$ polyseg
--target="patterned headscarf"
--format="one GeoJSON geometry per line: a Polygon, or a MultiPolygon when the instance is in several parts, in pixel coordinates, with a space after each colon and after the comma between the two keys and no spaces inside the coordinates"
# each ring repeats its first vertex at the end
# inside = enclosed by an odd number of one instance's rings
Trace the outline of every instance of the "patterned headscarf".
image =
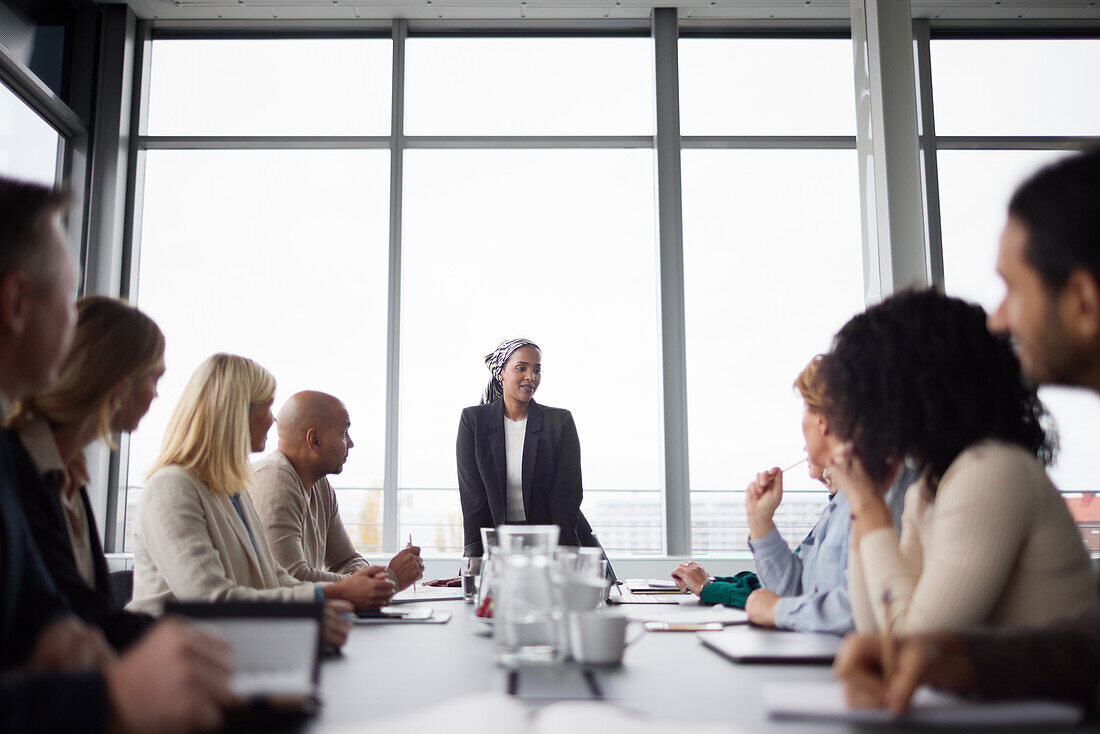
{"type": "Polygon", "coordinates": [[[525,347],[539,348],[533,341],[520,338],[501,342],[494,351],[485,357],[485,364],[491,373],[491,377],[481,399],[481,404],[489,404],[503,396],[503,389],[500,377],[504,368],[513,354],[518,350],[525,347]]]}

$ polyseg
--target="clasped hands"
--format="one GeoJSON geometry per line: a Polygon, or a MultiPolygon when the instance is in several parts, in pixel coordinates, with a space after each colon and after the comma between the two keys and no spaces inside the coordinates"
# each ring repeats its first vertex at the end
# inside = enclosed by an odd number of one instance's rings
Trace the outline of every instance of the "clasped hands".
{"type": "MultiPolygon", "coordinates": [[[[775,627],[774,611],[776,603],[781,597],[768,589],[760,588],[752,592],[747,599],[745,607],[750,622],[762,626],[775,627]]],[[[694,561],[684,561],[670,574],[680,590],[697,595],[701,595],[703,587],[710,582],[710,577],[702,566],[694,561]]]]}

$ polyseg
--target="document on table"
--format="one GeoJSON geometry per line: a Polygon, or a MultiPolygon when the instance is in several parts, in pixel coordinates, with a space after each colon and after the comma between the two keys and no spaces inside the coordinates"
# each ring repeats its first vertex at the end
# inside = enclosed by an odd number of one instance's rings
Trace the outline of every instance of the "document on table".
{"type": "Polygon", "coordinates": [[[399,592],[390,600],[390,604],[396,604],[431,601],[463,600],[463,590],[459,587],[435,587],[411,586],[399,592]]]}
{"type": "MultiPolygon", "coordinates": [[[[1075,705],[1048,701],[1012,701],[980,702],[921,687],[915,694],[910,712],[900,721],[925,725],[969,726],[1005,726],[1076,725],[1083,716],[1083,710],[1075,705]]],[[[816,721],[835,721],[859,723],[888,723],[894,721],[890,712],[880,709],[850,709],[845,702],[841,684],[837,682],[799,683],[767,684],[763,687],[765,707],[773,719],[816,721]]]]}
{"type": "MultiPolygon", "coordinates": [[[[560,734],[564,732],[629,732],[633,734],[739,734],[739,730],[726,723],[718,725],[704,725],[654,717],[612,704],[588,701],[575,701],[552,703],[532,713],[520,699],[500,693],[481,693],[452,698],[410,714],[403,714],[370,722],[370,730],[400,732],[438,731],[443,721],[448,734],[560,734]]],[[[360,722],[318,728],[319,734],[362,734],[367,726],[360,722]]]]}
{"type": "Polygon", "coordinates": [[[681,593],[673,580],[649,579],[627,579],[622,583],[630,592],[643,594],[650,593],[681,593]]]}
{"type": "Polygon", "coordinates": [[[378,612],[368,612],[356,614],[353,620],[354,624],[359,625],[392,624],[409,624],[413,623],[428,624],[442,624],[448,622],[452,616],[450,612],[441,612],[430,609],[421,609],[403,610],[392,607],[384,607],[378,612]]]}
{"type": "Polygon", "coordinates": [[[624,583],[630,591],[648,590],[674,590],[678,587],[673,579],[626,579],[624,583]]]}
{"type": "Polygon", "coordinates": [[[661,622],[673,624],[702,624],[715,622],[726,625],[748,624],[748,614],[743,610],[730,608],[719,605],[713,606],[682,605],[673,607],[668,605],[624,605],[620,611],[632,621],[647,622],[661,622]]]}

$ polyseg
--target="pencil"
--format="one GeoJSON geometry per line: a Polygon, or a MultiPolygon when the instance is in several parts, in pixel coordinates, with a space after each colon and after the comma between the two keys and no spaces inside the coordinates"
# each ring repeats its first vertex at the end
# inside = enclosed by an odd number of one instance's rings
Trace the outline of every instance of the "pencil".
{"type": "Polygon", "coordinates": [[[785,473],[790,470],[804,463],[808,460],[808,457],[804,457],[804,458],[782,470],[781,473],[785,473]]]}
{"type": "Polygon", "coordinates": [[[889,589],[883,591],[884,623],[881,635],[883,671],[884,682],[888,688],[895,671],[896,663],[896,642],[891,630],[890,596],[889,589]]]}

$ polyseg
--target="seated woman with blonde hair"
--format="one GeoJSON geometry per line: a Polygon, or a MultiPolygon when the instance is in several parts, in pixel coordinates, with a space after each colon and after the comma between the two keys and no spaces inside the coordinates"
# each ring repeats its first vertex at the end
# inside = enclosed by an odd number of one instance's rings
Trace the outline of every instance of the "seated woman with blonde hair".
{"type": "MultiPolygon", "coordinates": [[[[746,507],[749,530],[749,546],[753,554],[761,586],[753,590],[755,578],[741,576],[711,579],[700,565],[692,561],[681,564],[672,574],[680,588],[696,594],[705,602],[744,607],[754,625],[802,631],[844,634],[854,627],[846,576],[850,529],[850,508],[847,498],[838,492],[824,470],[832,452],[839,444],[825,415],[830,402],[819,374],[828,357],[817,354],[793,382],[804,403],[802,424],[809,475],[827,487],[830,498],[819,519],[795,552],[775,527],[774,516],[783,497],[783,474],[777,466],[758,474],[746,490],[746,507]]],[[[886,494],[885,503],[896,524],[900,520],[905,489],[919,477],[914,470],[899,464],[891,468],[888,479],[893,486],[886,494]]]]}
{"type": "Polygon", "coordinates": [[[135,430],[156,396],[156,386],[164,371],[165,338],[156,324],[139,310],[117,299],[92,295],[77,301],[77,323],[72,347],[59,372],[58,380],[45,390],[16,404],[7,422],[15,440],[11,445],[25,448],[27,461],[17,462],[23,503],[34,538],[52,579],[77,617],[102,628],[114,648],[125,648],[151,626],[153,619],[147,615],[122,612],[112,596],[107,565],[87,492],[88,475],[83,450],[97,440],[113,447],[112,433],[135,430]]]}
{"type": "Polygon", "coordinates": [[[254,361],[234,355],[216,354],[202,363],[191,378],[170,419],[161,450],[139,502],[134,537],[134,597],[127,609],[155,614],[161,614],[167,601],[326,601],[324,633],[326,643],[339,646],[345,642],[350,626],[342,612],[377,609],[389,600],[394,589],[383,567],[369,566],[340,581],[331,584],[300,582],[288,574],[274,559],[266,534],[246,491],[253,475],[247,455],[264,449],[267,433],[274,421],[271,411],[276,384],[272,375],[254,361]]]}

